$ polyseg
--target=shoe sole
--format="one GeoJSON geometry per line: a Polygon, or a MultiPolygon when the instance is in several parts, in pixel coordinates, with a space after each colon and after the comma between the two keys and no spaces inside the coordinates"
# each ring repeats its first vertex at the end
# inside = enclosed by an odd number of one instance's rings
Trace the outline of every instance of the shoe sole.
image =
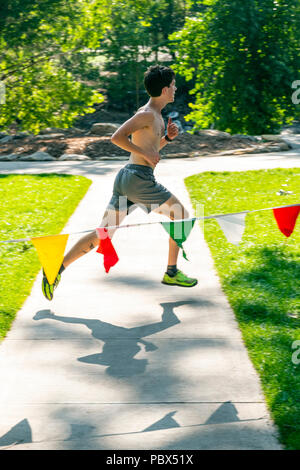
{"type": "Polygon", "coordinates": [[[198,283],[198,282],[197,280],[194,284],[188,285],[184,285],[176,283],[169,283],[162,281],[161,282],[161,283],[169,286],[173,286],[188,287],[193,287],[197,285],[198,283]]]}
{"type": "Polygon", "coordinates": [[[50,301],[53,299],[54,291],[57,287],[61,279],[61,275],[60,277],[58,277],[60,273],[58,273],[58,275],[55,280],[53,285],[51,286],[49,284],[44,274],[44,276],[42,282],[42,291],[45,298],[49,301],[50,301]],[[51,292],[50,287],[53,287],[52,291],[51,292]]]}
{"type": "Polygon", "coordinates": [[[42,283],[42,292],[45,298],[49,301],[51,301],[53,298],[54,289],[53,287],[52,292],[50,288],[51,287],[46,279],[47,278],[43,278],[42,283]]]}
{"type": "Polygon", "coordinates": [[[51,301],[53,298],[53,294],[49,289],[49,288],[47,289],[48,286],[43,283],[42,286],[42,291],[45,298],[49,301],[51,301]]]}

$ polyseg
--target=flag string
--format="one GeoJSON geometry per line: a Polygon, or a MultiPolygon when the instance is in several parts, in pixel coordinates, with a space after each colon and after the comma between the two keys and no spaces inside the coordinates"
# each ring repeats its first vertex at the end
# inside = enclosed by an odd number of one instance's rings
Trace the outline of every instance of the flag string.
{"type": "MultiPolygon", "coordinates": [[[[284,206],[275,207],[258,209],[254,210],[247,210],[239,212],[230,213],[224,214],[218,214],[206,216],[202,216],[183,219],[170,220],[172,222],[176,222],[176,223],[192,221],[201,220],[215,219],[227,216],[243,214],[256,212],[268,210],[281,209],[285,208],[292,207],[300,206],[299,202],[298,204],[295,204],[284,206]]],[[[114,225],[102,227],[96,227],[98,228],[114,229],[118,229],[134,227],[147,225],[160,224],[166,221],[155,221],[153,222],[145,222],[132,224],[128,224],[114,225]]],[[[56,235],[43,235],[41,236],[36,236],[28,238],[19,239],[11,240],[0,240],[0,243],[9,243],[24,242],[28,242],[32,240],[32,238],[39,238],[55,236],[56,235]]],[[[69,233],[68,235],[75,235],[89,233],[96,230],[95,228],[89,230],[74,232],[69,233]]]]}

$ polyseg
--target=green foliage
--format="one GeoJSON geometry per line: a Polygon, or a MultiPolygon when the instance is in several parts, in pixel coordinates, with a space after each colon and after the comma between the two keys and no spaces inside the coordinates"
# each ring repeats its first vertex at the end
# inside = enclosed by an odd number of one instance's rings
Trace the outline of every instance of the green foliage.
{"type": "Polygon", "coordinates": [[[291,99],[292,92],[291,85],[300,73],[299,35],[300,5],[298,0],[266,0],[262,2],[258,0],[240,1],[211,0],[204,2],[207,8],[193,17],[188,17],[182,30],[171,35],[171,39],[177,42],[177,63],[176,70],[188,80],[194,79],[195,85],[191,92],[195,97],[195,102],[190,105],[192,112],[187,116],[187,120],[194,120],[196,130],[213,126],[221,130],[233,133],[244,133],[255,134],[276,132],[283,123],[288,123],[296,114],[296,108],[291,99]]]}
{"type": "Polygon", "coordinates": [[[0,54],[1,58],[0,69],[0,80],[6,85],[6,103],[0,107],[0,126],[5,129],[17,122],[23,130],[29,130],[36,133],[42,128],[49,126],[69,127],[78,115],[93,111],[90,106],[103,100],[103,96],[80,80],[80,71],[78,67],[78,60],[72,61],[73,54],[77,59],[85,48],[94,48],[98,46],[108,23],[106,7],[108,0],[97,0],[91,3],[86,0],[62,0],[22,1],[8,0],[0,5],[0,54]]]}
{"type": "Polygon", "coordinates": [[[100,95],[88,87],[73,79],[72,74],[61,68],[55,66],[52,62],[38,64],[40,65],[23,71],[22,78],[19,76],[20,82],[13,86],[11,82],[6,89],[6,103],[1,106],[0,121],[0,126],[4,127],[17,121],[21,123],[23,129],[29,130],[34,133],[38,133],[40,129],[47,127],[70,127],[77,116],[86,112],[92,112],[88,106],[101,99],[100,95]]]}
{"type": "Polygon", "coordinates": [[[160,61],[175,68],[180,76],[177,82],[185,80],[177,95],[185,100],[185,93],[190,90],[190,112],[185,119],[195,121],[194,129],[213,127],[233,133],[246,133],[255,134],[276,132],[280,126],[300,117],[300,107],[292,102],[292,83],[299,78],[300,68],[299,40],[300,0],[250,0],[246,2],[239,0],[225,1],[219,0],[63,0],[3,0],[0,5],[0,80],[6,85],[6,103],[0,107],[0,128],[8,129],[17,123],[20,129],[36,133],[47,126],[70,127],[77,116],[94,111],[93,105],[104,100],[101,92],[105,91],[109,106],[132,112],[147,101],[148,97],[143,87],[143,73],[148,66],[160,61]],[[162,60],[158,53],[166,54],[162,60]]]}
{"type": "Polygon", "coordinates": [[[127,111],[133,111],[146,102],[147,96],[143,84],[143,73],[149,65],[158,62],[158,51],[168,53],[174,56],[173,51],[170,47],[169,34],[183,26],[185,15],[185,2],[181,0],[140,0],[136,1],[130,0],[114,0],[110,8],[110,23],[100,47],[100,51],[105,57],[104,73],[100,80],[101,85],[107,90],[107,95],[110,105],[120,108],[127,107],[127,111]]]}

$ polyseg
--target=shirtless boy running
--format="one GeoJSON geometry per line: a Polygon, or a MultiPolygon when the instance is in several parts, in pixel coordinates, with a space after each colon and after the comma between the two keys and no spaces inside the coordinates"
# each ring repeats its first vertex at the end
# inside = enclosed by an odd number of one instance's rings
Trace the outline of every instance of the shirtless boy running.
{"type": "MultiPolygon", "coordinates": [[[[178,128],[169,118],[166,136],[164,123],[161,113],[162,109],[169,103],[173,102],[176,90],[175,81],[175,74],[171,68],[159,65],[155,65],[148,68],[144,75],[144,84],[147,92],[150,97],[149,101],[137,111],[135,115],[118,128],[111,138],[113,143],[130,153],[129,163],[120,170],[115,178],[112,197],[107,207],[99,227],[119,226],[127,214],[139,206],[148,213],[152,211],[168,216],[172,220],[189,218],[188,212],[177,198],[163,186],[156,182],[153,171],[160,159],[159,150],[178,135],[178,128]]],[[[54,284],[50,285],[44,273],[42,288],[45,298],[52,300],[54,290],[60,281],[62,272],[73,262],[99,245],[99,240],[96,230],[80,239],[66,255],[64,259],[54,284]]],[[[190,278],[177,268],[177,261],[179,250],[177,243],[170,237],[169,242],[168,265],[162,280],[163,284],[191,287],[197,285],[197,279],[190,278]]],[[[111,239],[116,229],[108,229],[108,235],[111,239]]]]}

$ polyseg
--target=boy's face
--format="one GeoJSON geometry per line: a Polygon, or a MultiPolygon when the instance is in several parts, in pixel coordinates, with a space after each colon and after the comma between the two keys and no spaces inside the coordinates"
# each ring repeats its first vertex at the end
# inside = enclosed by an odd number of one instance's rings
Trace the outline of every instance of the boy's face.
{"type": "Polygon", "coordinates": [[[166,94],[166,98],[168,98],[168,102],[173,102],[175,98],[175,93],[177,89],[176,87],[176,83],[175,79],[173,79],[169,87],[165,87],[164,89],[166,94]]]}

